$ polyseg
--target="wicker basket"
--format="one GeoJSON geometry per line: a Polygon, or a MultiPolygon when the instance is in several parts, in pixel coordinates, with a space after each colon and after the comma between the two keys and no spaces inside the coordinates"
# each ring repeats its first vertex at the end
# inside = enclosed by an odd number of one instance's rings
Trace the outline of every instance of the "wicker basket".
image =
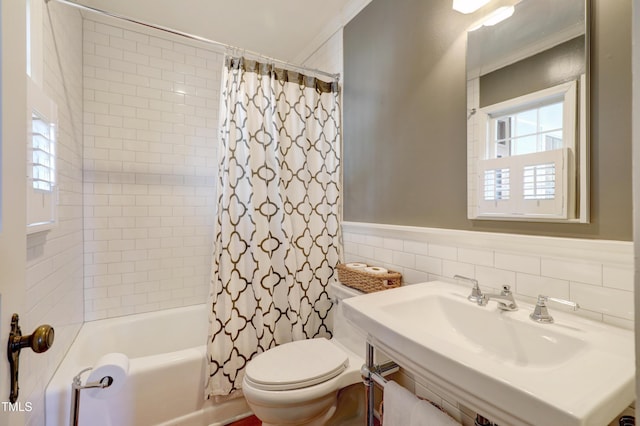
{"type": "Polygon", "coordinates": [[[359,290],[368,293],[394,288],[399,287],[402,282],[402,274],[394,271],[389,271],[385,274],[375,274],[363,271],[362,269],[355,269],[347,267],[344,263],[337,266],[338,272],[338,277],[340,282],[345,285],[359,290]]]}

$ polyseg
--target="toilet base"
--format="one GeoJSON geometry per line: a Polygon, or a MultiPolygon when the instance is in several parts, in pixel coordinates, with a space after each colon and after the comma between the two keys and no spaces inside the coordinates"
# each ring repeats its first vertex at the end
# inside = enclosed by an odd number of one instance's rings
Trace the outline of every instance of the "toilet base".
{"type": "Polygon", "coordinates": [[[361,426],[366,424],[366,413],[365,388],[362,383],[356,383],[340,390],[338,397],[337,408],[333,416],[327,421],[326,426],[361,426]]]}
{"type": "Polygon", "coordinates": [[[337,405],[337,400],[338,392],[335,391],[310,401],[306,401],[296,404],[286,404],[275,406],[264,406],[251,399],[247,392],[245,392],[245,398],[250,408],[259,419],[262,420],[264,426],[283,426],[287,425],[292,426],[322,426],[333,414],[337,405]]]}
{"type": "MultiPolygon", "coordinates": [[[[336,405],[331,406],[326,412],[314,418],[307,421],[296,421],[290,425],[303,426],[326,426],[329,420],[334,414],[336,410],[336,405]]],[[[262,426],[283,426],[283,423],[272,423],[262,422],[262,426]]]]}
{"type": "MultiPolygon", "coordinates": [[[[326,399],[324,399],[326,403],[329,399],[333,399],[331,405],[324,411],[309,419],[291,418],[285,419],[280,418],[276,423],[265,421],[261,422],[263,426],[332,426],[336,425],[345,426],[360,426],[365,423],[366,410],[364,399],[364,388],[362,383],[356,383],[340,390],[340,391],[326,399]]],[[[259,414],[266,415],[273,415],[274,413],[265,413],[258,407],[250,407],[259,412],[255,415],[260,418],[259,414]]],[[[290,410],[295,410],[295,407],[289,407],[290,410]]],[[[287,410],[289,415],[293,412],[292,411],[287,410]]]]}

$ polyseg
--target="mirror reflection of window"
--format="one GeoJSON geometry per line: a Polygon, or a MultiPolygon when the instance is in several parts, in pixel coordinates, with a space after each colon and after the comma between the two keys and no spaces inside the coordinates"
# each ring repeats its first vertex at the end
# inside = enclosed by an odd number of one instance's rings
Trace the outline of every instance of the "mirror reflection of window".
{"type": "Polygon", "coordinates": [[[563,112],[563,102],[552,101],[548,104],[522,111],[504,114],[491,118],[495,125],[493,147],[496,158],[540,152],[563,148],[563,126],[562,122],[563,112]]]}
{"type": "MultiPolygon", "coordinates": [[[[513,0],[514,13],[492,26],[472,25],[467,32],[467,68],[468,174],[468,217],[472,219],[543,221],[569,221],[587,223],[589,219],[588,156],[588,48],[587,0],[513,0]]],[[[491,13],[491,2],[486,7],[476,12],[476,22],[484,22],[491,13]]]]}
{"type": "Polygon", "coordinates": [[[580,108],[577,93],[579,82],[574,81],[480,108],[477,112],[477,127],[486,133],[486,138],[480,140],[480,154],[476,160],[476,169],[479,173],[477,181],[477,192],[480,196],[477,201],[478,214],[483,217],[527,217],[564,220],[572,218],[575,213],[575,191],[577,176],[573,163],[580,148],[577,126],[577,112],[580,108]]]}

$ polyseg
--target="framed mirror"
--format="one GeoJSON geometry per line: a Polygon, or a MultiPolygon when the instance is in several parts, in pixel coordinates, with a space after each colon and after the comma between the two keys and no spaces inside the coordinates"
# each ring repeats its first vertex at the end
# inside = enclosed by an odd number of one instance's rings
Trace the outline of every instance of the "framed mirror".
{"type": "Polygon", "coordinates": [[[478,18],[467,31],[467,132],[468,154],[468,217],[472,219],[571,222],[587,223],[589,219],[589,35],[588,30],[589,0],[493,0],[473,15],[478,18]]]}

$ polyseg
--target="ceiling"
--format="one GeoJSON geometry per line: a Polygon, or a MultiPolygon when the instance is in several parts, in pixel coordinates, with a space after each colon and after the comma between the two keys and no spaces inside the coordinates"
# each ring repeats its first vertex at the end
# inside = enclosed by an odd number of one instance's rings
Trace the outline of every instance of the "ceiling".
{"type": "Polygon", "coordinates": [[[233,0],[75,0],[79,3],[146,22],[167,27],[252,51],[285,61],[298,62],[313,52],[312,46],[317,47],[363,8],[371,0],[233,0]]]}

